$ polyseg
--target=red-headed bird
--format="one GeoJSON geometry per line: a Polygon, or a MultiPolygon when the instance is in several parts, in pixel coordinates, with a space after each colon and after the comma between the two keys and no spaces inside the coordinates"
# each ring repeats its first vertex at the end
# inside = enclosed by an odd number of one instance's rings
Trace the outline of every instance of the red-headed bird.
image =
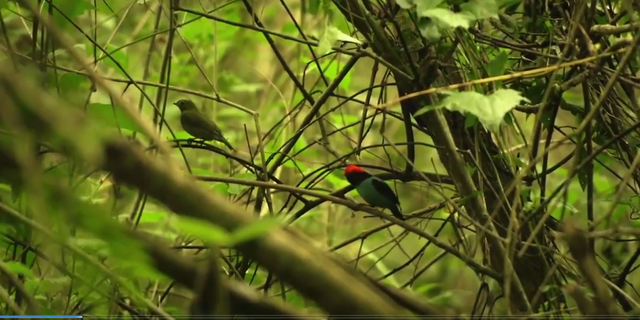
{"type": "Polygon", "coordinates": [[[344,173],[350,185],[354,187],[359,195],[371,206],[389,209],[395,217],[401,220],[405,220],[401,212],[400,204],[397,196],[385,181],[373,176],[357,165],[348,165],[345,169],[344,173]]]}

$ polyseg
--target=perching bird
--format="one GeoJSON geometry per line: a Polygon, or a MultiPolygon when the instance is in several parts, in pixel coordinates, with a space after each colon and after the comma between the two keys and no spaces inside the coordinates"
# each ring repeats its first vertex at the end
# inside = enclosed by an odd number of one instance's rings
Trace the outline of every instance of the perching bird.
{"type": "Polygon", "coordinates": [[[386,209],[389,209],[395,217],[401,220],[405,220],[401,212],[399,200],[393,190],[383,180],[373,176],[357,165],[348,165],[345,169],[344,173],[349,183],[355,188],[358,193],[369,205],[386,209]]]}
{"type": "Polygon", "coordinates": [[[185,131],[195,138],[204,140],[205,141],[209,141],[213,140],[221,142],[227,146],[230,150],[235,151],[229,142],[225,138],[217,125],[198,110],[197,106],[191,101],[186,99],[182,99],[174,103],[181,111],[180,121],[182,126],[185,131]]]}

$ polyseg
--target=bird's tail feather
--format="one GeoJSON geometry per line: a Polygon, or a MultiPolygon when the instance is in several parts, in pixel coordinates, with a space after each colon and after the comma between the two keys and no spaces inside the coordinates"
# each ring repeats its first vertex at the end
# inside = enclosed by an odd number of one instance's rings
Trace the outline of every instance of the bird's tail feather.
{"type": "Polygon", "coordinates": [[[395,206],[390,209],[390,210],[395,217],[399,219],[404,221],[405,219],[401,211],[399,206],[395,206]]]}
{"type": "Polygon", "coordinates": [[[222,143],[226,145],[231,151],[235,151],[235,150],[227,140],[223,138],[222,141],[222,143]]]}

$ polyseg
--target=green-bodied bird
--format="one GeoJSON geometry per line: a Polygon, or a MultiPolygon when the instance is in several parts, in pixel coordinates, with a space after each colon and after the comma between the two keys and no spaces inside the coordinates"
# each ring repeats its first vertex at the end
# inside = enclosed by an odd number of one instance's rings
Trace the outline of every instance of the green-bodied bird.
{"type": "Polygon", "coordinates": [[[191,101],[186,99],[182,99],[174,103],[181,111],[180,121],[183,128],[186,132],[195,138],[204,140],[205,141],[211,141],[213,140],[221,142],[227,146],[230,150],[235,151],[231,144],[226,139],[217,125],[198,110],[197,106],[191,101]]]}
{"type": "Polygon", "coordinates": [[[345,169],[344,173],[350,185],[354,187],[359,195],[371,206],[378,207],[385,209],[389,209],[394,216],[401,220],[405,220],[401,210],[399,201],[397,196],[387,183],[380,179],[371,175],[360,167],[356,165],[348,165],[345,169]]]}

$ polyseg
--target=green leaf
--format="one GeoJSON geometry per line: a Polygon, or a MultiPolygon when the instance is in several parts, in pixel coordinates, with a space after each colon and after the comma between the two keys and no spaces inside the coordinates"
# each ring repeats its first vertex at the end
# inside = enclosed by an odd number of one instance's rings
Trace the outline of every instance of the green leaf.
{"type": "Polygon", "coordinates": [[[69,94],[76,94],[79,92],[86,92],[90,87],[91,83],[86,76],[81,75],[74,73],[69,72],[67,73],[62,73],[58,79],[58,87],[60,92],[63,96],[69,94]]]}
{"type": "MultiPolygon", "coordinates": [[[[416,11],[419,12],[435,8],[443,2],[443,0],[423,0],[416,3],[416,11]]],[[[415,4],[415,1],[411,1],[414,2],[415,4]]]]}
{"type": "Polygon", "coordinates": [[[339,41],[358,44],[363,44],[363,42],[341,31],[337,28],[333,26],[329,26],[329,32],[332,32],[336,34],[336,39],[339,41]]]}
{"type": "Polygon", "coordinates": [[[101,124],[112,127],[126,129],[131,131],[142,132],[138,126],[122,109],[114,107],[110,104],[92,103],[87,108],[87,114],[101,123],[101,124]]]}
{"type": "Polygon", "coordinates": [[[418,23],[418,27],[422,36],[426,39],[432,42],[438,41],[442,36],[442,35],[438,26],[430,20],[428,19],[419,19],[418,23]]]}
{"type": "Polygon", "coordinates": [[[5,265],[9,271],[10,271],[15,274],[21,275],[31,279],[36,278],[31,269],[27,266],[19,262],[15,261],[10,261],[5,263],[5,265]]]}
{"type": "Polygon", "coordinates": [[[214,33],[213,35],[214,29],[212,21],[197,16],[186,12],[184,20],[187,23],[180,28],[180,33],[186,40],[191,41],[196,41],[209,39],[213,39],[214,33]]]}
{"type": "Polygon", "coordinates": [[[430,18],[431,20],[439,25],[444,26],[451,28],[462,27],[466,29],[470,27],[471,23],[473,20],[471,16],[467,14],[463,13],[455,13],[449,9],[441,8],[433,8],[418,12],[418,17],[430,18]]]}
{"type": "Polygon", "coordinates": [[[423,107],[416,112],[415,113],[412,117],[416,117],[430,111],[432,111],[444,107],[440,104],[436,104],[432,105],[428,105],[423,107]]]}
{"type": "Polygon", "coordinates": [[[177,229],[184,233],[189,234],[209,243],[217,245],[227,245],[231,242],[232,236],[223,228],[203,220],[191,218],[183,216],[178,216],[175,225],[177,229]]]}
{"type": "Polygon", "coordinates": [[[236,231],[231,234],[231,245],[235,245],[255,239],[264,235],[275,228],[276,228],[282,224],[282,220],[274,217],[265,217],[251,224],[236,231]]]}
{"type": "Polygon", "coordinates": [[[457,111],[464,114],[469,113],[475,115],[481,123],[493,131],[498,129],[506,114],[514,108],[522,101],[528,102],[528,99],[522,97],[518,91],[507,89],[500,89],[489,95],[485,96],[476,92],[441,92],[444,94],[450,95],[439,103],[437,107],[443,107],[451,111],[457,111]]]}
{"type": "MultiPolygon", "coordinates": [[[[175,139],[178,140],[183,140],[192,139],[193,137],[185,131],[174,131],[175,139]]],[[[174,139],[172,135],[168,131],[165,131],[165,137],[168,139],[174,139]]]]}
{"type": "Polygon", "coordinates": [[[469,114],[465,119],[465,124],[464,122],[465,128],[470,128],[474,126],[478,123],[478,118],[472,114],[469,114]]]}
{"type": "Polygon", "coordinates": [[[562,99],[568,104],[578,106],[584,106],[584,98],[581,85],[576,87],[572,88],[563,92],[562,95],[562,99]]]}
{"type": "Polygon", "coordinates": [[[415,0],[396,0],[396,3],[403,9],[409,9],[415,4],[415,0]]]}
{"type": "Polygon", "coordinates": [[[170,215],[166,212],[160,211],[144,211],[140,218],[140,223],[158,223],[163,221],[170,215]]]}
{"type": "Polygon", "coordinates": [[[323,55],[329,53],[332,49],[333,44],[338,40],[338,35],[335,28],[327,24],[323,29],[322,33],[319,38],[318,49],[318,54],[323,55]]]}
{"type": "Polygon", "coordinates": [[[311,0],[313,1],[306,2],[306,1],[301,3],[305,4],[303,3],[308,3],[308,13],[312,15],[314,15],[318,14],[322,0],[311,0]]]}
{"type": "Polygon", "coordinates": [[[461,11],[469,13],[474,16],[476,20],[479,20],[489,18],[498,18],[499,7],[495,0],[471,0],[467,2],[460,5],[461,11]]]}
{"type": "Polygon", "coordinates": [[[508,58],[508,54],[504,52],[500,52],[494,59],[487,64],[486,68],[487,72],[490,77],[500,76],[503,75],[507,67],[508,58]]]}
{"type": "Polygon", "coordinates": [[[85,0],[58,0],[54,2],[54,7],[59,10],[54,9],[53,18],[54,22],[62,29],[64,29],[72,26],[70,21],[76,21],[78,17],[86,11],[96,9],[92,4],[85,0]]]}

